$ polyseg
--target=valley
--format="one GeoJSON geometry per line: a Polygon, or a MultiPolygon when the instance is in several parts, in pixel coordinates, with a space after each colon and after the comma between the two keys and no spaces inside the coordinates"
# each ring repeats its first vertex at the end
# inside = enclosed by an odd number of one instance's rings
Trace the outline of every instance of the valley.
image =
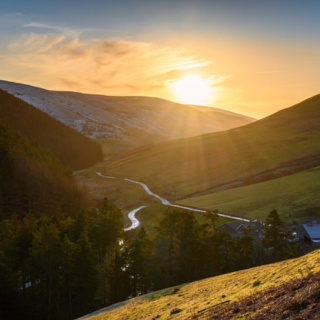
{"type": "MultiPolygon", "coordinates": [[[[35,92],[47,101],[49,106],[41,116],[40,126],[54,120],[55,132],[66,132],[68,138],[77,133],[91,150],[69,140],[64,143],[79,149],[70,153],[90,160],[90,164],[73,164],[73,170],[65,168],[78,193],[72,199],[75,209],[82,203],[86,206],[80,211],[61,212],[59,206],[48,209],[49,218],[37,212],[36,220],[25,211],[21,213],[20,230],[33,240],[26,245],[34,251],[41,241],[51,241],[46,232],[54,233],[53,248],[58,247],[58,270],[70,251],[73,260],[69,262],[73,269],[83,259],[88,259],[81,272],[89,268],[87,281],[98,289],[99,305],[112,303],[136,296],[143,295],[126,303],[116,304],[97,312],[107,312],[115,319],[143,317],[164,318],[175,318],[176,309],[179,318],[188,319],[195,312],[225,301],[226,297],[239,304],[254,295],[271,289],[271,282],[280,285],[295,280],[301,270],[319,270],[314,267],[317,256],[309,255],[310,266],[304,266],[301,260],[291,265],[290,259],[285,262],[293,271],[291,278],[267,277],[267,272],[277,273],[281,264],[239,271],[236,276],[243,275],[241,282],[233,280],[234,273],[226,273],[305,254],[309,249],[292,235],[294,228],[307,219],[318,220],[320,204],[318,194],[319,189],[320,119],[320,96],[316,96],[261,120],[227,130],[196,135],[193,129],[182,133],[182,137],[159,135],[150,129],[151,119],[147,120],[149,128],[143,127],[144,133],[139,132],[126,122],[128,135],[98,135],[107,132],[103,118],[100,108],[106,111],[106,105],[99,105],[101,99],[115,106],[125,98],[86,96],[81,98],[77,93],[46,92],[42,89],[15,85],[7,88],[23,95],[23,100],[1,91],[5,103],[0,109],[4,121],[27,137],[44,146],[48,146],[64,161],[69,161],[57,147],[64,139],[57,133],[52,143],[48,134],[41,136],[32,130],[32,117],[23,125],[15,110],[33,113],[36,108],[22,101],[27,100],[38,107],[40,103],[35,92]],[[285,244],[270,254],[265,243],[263,222],[276,208],[279,212],[279,233],[286,236],[277,242],[285,244]],[[73,126],[84,117],[97,123],[97,114],[103,126],[73,126]],[[57,121],[52,118],[57,102],[63,95],[69,101],[59,109],[57,121]],[[184,304],[174,298],[176,291],[187,299],[184,304]],[[215,296],[204,282],[217,288],[220,296],[215,296]],[[95,106],[95,110],[80,105],[83,100],[95,106]],[[220,287],[231,281],[239,288],[233,286],[226,290],[220,287]],[[205,303],[199,303],[198,299],[209,290],[205,303]],[[177,284],[178,286],[151,293],[148,292],[177,284]],[[70,133],[60,121],[66,117],[70,133]],[[166,308],[167,296],[175,302],[166,308]],[[250,286],[249,274],[256,279],[250,286]],[[198,279],[194,284],[178,285],[198,279]],[[91,159],[89,150],[97,154],[91,159]],[[98,278],[103,279],[102,286],[98,285],[98,278]],[[80,261],[77,254],[83,249],[80,261]],[[236,231],[225,230],[234,226],[236,231]],[[94,274],[97,278],[89,280],[94,274]],[[212,276],[217,277],[200,280],[212,276]]],[[[52,286],[50,290],[56,302],[72,303],[69,297],[62,298],[52,286]]],[[[68,275],[57,273],[56,280],[60,287],[68,286],[68,275]]],[[[77,309],[78,314],[85,314],[84,310],[96,309],[93,294],[90,299],[90,306],[77,309]]],[[[211,113],[206,109],[189,106],[178,107],[183,114],[190,108],[198,112],[211,113]]],[[[161,111],[168,114],[162,119],[180,133],[179,128],[168,121],[171,109],[165,108],[161,111]]],[[[35,209],[36,195],[30,195],[23,200],[35,209]]],[[[135,108],[153,99],[137,97],[135,108]]],[[[15,239],[6,250],[4,239],[1,246],[8,256],[15,239]]],[[[40,248],[34,261],[40,266],[42,255],[40,248]]],[[[14,227],[14,218],[10,218],[1,226],[4,231],[6,223],[14,227]]],[[[187,121],[186,128],[193,126],[183,116],[179,121],[187,121]]],[[[24,289],[31,292],[37,283],[24,289]]],[[[11,238],[23,236],[13,232],[11,238]]],[[[13,277],[19,279],[20,268],[13,277]]],[[[40,285],[45,288],[49,278],[40,285]]],[[[53,307],[54,313],[59,314],[58,308],[53,307]]],[[[75,295],[77,290],[68,287],[75,295]]],[[[192,110],[189,117],[196,117],[192,110]]],[[[77,271],[71,276],[77,278],[77,271]]]]}
{"type": "MultiPolygon", "coordinates": [[[[97,165],[95,169],[103,174],[140,181],[146,184],[157,194],[175,204],[195,207],[207,210],[214,210],[251,219],[262,219],[274,208],[278,208],[281,216],[288,222],[306,217],[306,209],[320,207],[316,196],[319,186],[316,168],[319,164],[320,149],[319,145],[320,133],[317,125],[320,115],[318,106],[320,102],[319,95],[294,106],[244,127],[221,132],[183,139],[160,142],[135,149],[118,155],[102,164],[97,165]]],[[[89,169],[82,172],[94,177],[95,171],[89,169]]],[[[137,206],[148,203],[139,202],[137,206]]],[[[77,172],[80,181],[84,181],[77,172]]],[[[106,186],[112,182],[105,182],[106,186]]]]}
{"type": "MultiPolygon", "coordinates": [[[[259,191],[270,185],[270,189],[277,190],[271,184],[282,185],[280,180],[288,176],[291,184],[303,186],[294,180],[297,173],[319,166],[319,116],[318,107],[320,100],[318,95],[291,107],[283,110],[266,118],[244,126],[224,131],[203,134],[190,137],[185,136],[199,134],[201,130],[221,130],[223,124],[225,130],[236,124],[233,117],[237,117],[238,125],[243,125],[245,121],[254,120],[223,111],[230,124],[224,124],[217,112],[221,111],[212,108],[179,105],[159,99],[142,97],[107,97],[67,92],[55,92],[25,85],[1,81],[0,86],[14,95],[92,138],[99,141],[102,147],[104,161],[92,168],[88,168],[75,172],[76,180],[90,189],[96,201],[101,201],[107,193],[109,199],[123,210],[125,221],[129,223],[127,213],[143,205],[157,207],[157,199],[149,196],[137,186],[127,184],[122,181],[98,181],[95,176],[96,170],[106,175],[145,183],[156,194],[173,204],[196,207],[202,210],[218,210],[225,213],[252,219],[262,219],[274,203],[281,210],[280,214],[288,221],[293,220],[295,216],[303,215],[304,206],[317,207],[317,202],[308,189],[300,197],[303,201],[288,200],[285,194],[277,196],[277,200],[259,191]],[[135,121],[136,117],[156,127],[158,118],[172,129],[161,129],[162,134],[176,129],[176,134],[170,134],[170,138],[178,138],[177,134],[186,138],[160,141],[169,137],[160,135],[135,121]],[[108,126],[109,122],[118,125],[122,123],[126,125],[118,135],[112,136],[106,127],[99,127],[99,123],[108,126]],[[179,125],[170,123],[172,117],[176,123],[179,116],[185,127],[191,130],[197,121],[199,131],[181,131],[179,125]],[[76,125],[89,120],[97,123],[96,127],[76,125]],[[124,115],[131,110],[140,110],[135,116],[131,114],[124,115]],[[137,127],[146,132],[137,134],[137,127]],[[141,105],[149,111],[140,111],[141,105]],[[148,112],[149,119],[145,118],[148,112]]],[[[284,186],[281,190],[292,190],[284,186]]]]}
{"type": "Polygon", "coordinates": [[[1,0],[0,21],[0,320],[320,320],[320,63],[319,58],[320,0],[299,1],[207,1],[149,1],[1,0]]]}

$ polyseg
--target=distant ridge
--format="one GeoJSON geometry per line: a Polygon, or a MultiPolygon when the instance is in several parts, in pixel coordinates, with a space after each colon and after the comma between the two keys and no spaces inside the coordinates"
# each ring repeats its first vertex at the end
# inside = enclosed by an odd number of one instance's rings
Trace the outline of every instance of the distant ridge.
{"type": "Polygon", "coordinates": [[[27,85],[4,81],[0,81],[0,88],[43,111],[63,123],[92,138],[114,140],[121,140],[141,144],[171,139],[195,136],[200,134],[221,131],[245,125],[255,121],[255,119],[220,109],[179,104],[158,98],[146,97],[134,97],[108,96],[67,92],[51,91],[27,85]]]}

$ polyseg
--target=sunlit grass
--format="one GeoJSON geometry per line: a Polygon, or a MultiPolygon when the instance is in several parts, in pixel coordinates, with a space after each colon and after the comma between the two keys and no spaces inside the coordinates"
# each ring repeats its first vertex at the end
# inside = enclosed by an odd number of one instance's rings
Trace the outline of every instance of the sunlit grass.
{"type": "Polygon", "coordinates": [[[320,201],[319,197],[320,187],[320,167],[285,177],[256,184],[215,193],[179,201],[178,203],[183,205],[199,207],[210,210],[218,209],[222,212],[233,214],[245,213],[246,218],[264,219],[272,209],[276,208],[281,216],[288,221],[298,219],[301,214],[307,208],[320,207],[320,201]]]}
{"type": "Polygon", "coordinates": [[[200,310],[213,305],[227,300],[236,301],[253,294],[298,278],[310,272],[316,272],[320,270],[320,251],[318,250],[302,257],[273,264],[258,267],[223,275],[194,282],[184,286],[175,294],[165,295],[169,288],[155,292],[136,298],[128,300],[101,310],[94,314],[89,315],[90,319],[94,320],[111,319],[117,320],[122,319],[181,319],[187,319],[200,310]],[[183,309],[180,313],[174,315],[170,315],[171,311],[176,308],[183,309]]]}

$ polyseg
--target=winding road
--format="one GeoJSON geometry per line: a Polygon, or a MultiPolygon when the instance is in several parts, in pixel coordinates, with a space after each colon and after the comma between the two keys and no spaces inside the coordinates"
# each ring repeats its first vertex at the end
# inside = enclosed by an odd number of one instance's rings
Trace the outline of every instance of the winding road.
{"type": "MultiPolygon", "coordinates": [[[[96,172],[96,174],[104,178],[110,179],[123,180],[141,185],[147,193],[151,196],[156,198],[161,201],[162,204],[165,205],[192,211],[204,213],[208,211],[201,209],[197,209],[185,206],[178,205],[172,204],[169,201],[162,197],[152,192],[146,184],[133,180],[125,178],[119,178],[110,176],[106,176],[100,173],[101,172],[96,172]]],[[[130,227],[124,229],[124,231],[128,231],[138,227],[140,225],[140,221],[135,217],[135,214],[140,210],[146,207],[147,206],[141,206],[133,210],[128,213],[128,217],[130,220],[132,224],[130,227]]],[[[250,220],[238,217],[228,215],[220,213],[217,213],[217,215],[223,217],[246,222],[250,222],[250,220]]]]}

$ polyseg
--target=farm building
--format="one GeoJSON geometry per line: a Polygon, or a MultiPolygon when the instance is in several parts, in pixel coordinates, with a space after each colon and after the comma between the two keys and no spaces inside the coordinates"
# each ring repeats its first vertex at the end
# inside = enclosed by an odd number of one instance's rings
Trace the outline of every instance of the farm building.
{"type": "Polygon", "coordinates": [[[262,227],[263,225],[261,221],[253,221],[249,222],[235,221],[237,222],[232,222],[224,224],[219,227],[220,230],[224,229],[233,237],[241,237],[243,229],[246,228],[250,227],[251,229],[251,235],[255,240],[262,239],[263,235],[262,227]]]}
{"type": "Polygon", "coordinates": [[[320,246],[320,224],[316,223],[309,223],[305,224],[302,224],[297,227],[297,234],[299,238],[299,240],[305,244],[310,245],[315,245],[320,246]]]}

